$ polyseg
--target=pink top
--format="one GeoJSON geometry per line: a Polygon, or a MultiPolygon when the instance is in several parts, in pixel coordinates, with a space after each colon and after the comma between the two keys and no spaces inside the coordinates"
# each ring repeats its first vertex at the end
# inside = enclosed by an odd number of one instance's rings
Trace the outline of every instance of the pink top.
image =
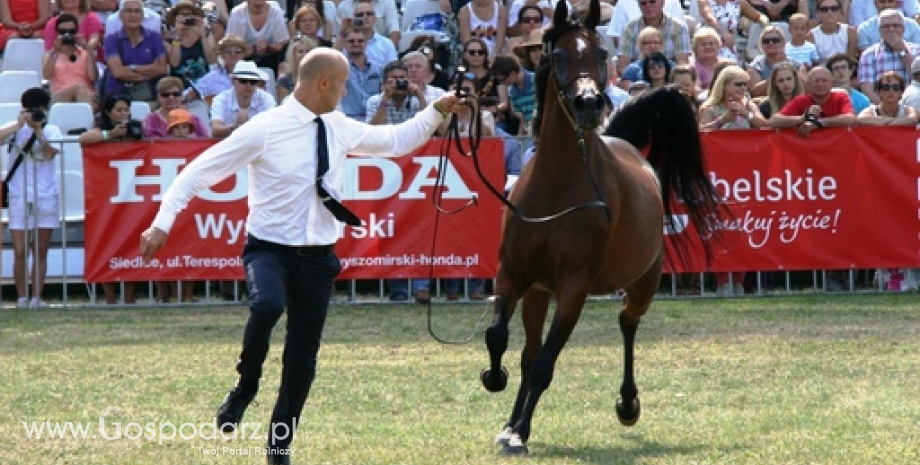
{"type": "MultiPolygon", "coordinates": [[[[78,30],[83,36],[87,40],[96,33],[100,34],[99,48],[97,52],[96,61],[105,62],[104,53],[102,49],[102,36],[104,33],[104,25],[98,16],[93,12],[87,12],[79,24],[78,30]]],[[[46,50],[52,49],[57,33],[56,27],[59,16],[53,16],[46,24],[43,35],[46,50]]]]}
{"type": "MultiPolygon", "coordinates": [[[[160,116],[159,112],[155,111],[148,114],[143,121],[143,133],[145,138],[161,138],[170,137],[168,130],[168,122],[160,116]]],[[[209,133],[204,127],[201,121],[196,115],[192,115],[193,129],[194,134],[199,137],[210,137],[209,133]]]]}
{"type": "Polygon", "coordinates": [[[77,60],[71,63],[69,55],[58,54],[54,64],[54,75],[50,82],[51,93],[54,93],[76,84],[84,84],[91,94],[95,94],[95,87],[94,83],[89,77],[87,73],[87,65],[86,61],[90,58],[87,51],[77,48],[76,53],[77,60]]]}

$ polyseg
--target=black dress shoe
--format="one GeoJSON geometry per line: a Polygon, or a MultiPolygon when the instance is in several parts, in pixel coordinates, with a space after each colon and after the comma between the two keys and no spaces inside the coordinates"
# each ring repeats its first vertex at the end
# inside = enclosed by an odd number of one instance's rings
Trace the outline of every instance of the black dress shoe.
{"type": "Polygon", "coordinates": [[[223,432],[230,433],[235,431],[242,417],[245,410],[252,401],[255,396],[255,391],[247,391],[236,385],[227,395],[217,411],[216,420],[217,425],[223,432]]]}
{"type": "Polygon", "coordinates": [[[291,465],[290,453],[291,453],[290,449],[285,449],[269,448],[267,452],[267,464],[272,465],[291,465]]]}

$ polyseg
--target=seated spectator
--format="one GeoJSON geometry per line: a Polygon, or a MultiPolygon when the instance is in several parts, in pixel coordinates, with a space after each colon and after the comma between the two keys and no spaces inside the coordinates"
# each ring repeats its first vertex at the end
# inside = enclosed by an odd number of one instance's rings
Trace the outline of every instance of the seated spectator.
{"type": "Polygon", "coordinates": [[[670,83],[674,84],[689,101],[696,111],[698,110],[700,102],[698,98],[700,93],[700,89],[698,85],[696,71],[694,67],[690,65],[677,65],[672,70],[670,74],[670,83]]]}
{"type": "MultiPolygon", "coordinates": [[[[113,140],[130,140],[127,123],[131,118],[130,108],[131,104],[130,97],[124,94],[113,94],[103,98],[99,115],[94,128],[81,134],[79,138],[80,144],[85,145],[98,143],[113,140]]],[[[117,304],[119,297],[119,282],[102,283],[107,304],[117,304]]],[[[132,282],[123,282],[124,291],[123,298],[123,303],[128,304],[136,303],[135,293],[136,283],[132,282]]]]}
{"type": "MultiPolygon", "coordinates": [[[[169,76],[160,80],[157,85],[158,109],[146,115],[143,121],[143,133],[145,138],[163,138],[168,136],[169,120],[168,116],[171,111],[183,108],[183,84],[182,80],[173,76],[169,76]]],[[[193,133],[196,137],[209,137],[209,131],[197,116],[192,115],[193,133]]]]}
{"type": "MultiPolygon", "coordinates": [[[[430,71],[426,76],[427,82],[425,83],[446,91],[450,84],[450,78],[440,63],[440,58],[439,49],[432,36],[424,35],[418,35],[410,44],[406,51],[404,56],[414,52],[419,52],[424,56],[429,67],[430,71]]],[[[412,74],[410,69],[410,79],[412,74]]]]}
{"type": "Polygon", "coordinates": [[[700,18],[703,26],[707,26],[715,30],[721,43],[721,47],[718,56],[738,62],[743,55],[743,51],[736,47],[735,39],[739,32],[742,17],[765,26],[769,24],[769,17],[758,11],[746,0],[698,0],[700,18]]]}
{"type": "Polygon", "coordinates": [[[143,10],[143,5],[140,0],[121,0],[119,14],[123,24],[122,29],[112,32],[105,37],[105,49],[108,71],[105,78],[103,95],[127,92],[131,95],[132,100],[150,102],[155,100],[155,81],[167,72],[166,52],[163,40],[159,32],[149,30],[141,27],[141,17],[143,10]]]}
{"type": "Polygon", "coordinates": [[[786,40],[781,30],[775,26],[768,26],[763,29],[759,42],[762,54],[757,56],[752,62],[748,70],[751,85],[750,90],[751,95],[756,97],[766,95],[767,83],[771,74],[773,66],[778,63],[786,61],[793,61],[798,66],[801,64],[789,59],[785,52],[785,46],[786,40]]]}
{"type": "MultiPolygon", "coordinates": [[[[642,16],[643,11],[640,7],[639,0],[621,0],[615,3],[617,4],[612,17],[606,29],[605,34],[611,38],[616,49],[622,45],[624,31],[630,22],[642,16]]],[[[681,0],[662,0],[664,3],[663,11],[670,17],[684,24],[688,24],[688,18],[684,13],[684,7],[681,0]]],[[[544,14],[550,19],[553,13],[553,9],[551,6],[548,10],[544,10],[544,14]]],[[[623,68],[626,64],[623,62],[617,72],[622,73],[623,68]]]]}
{"type": "Polygon", "coordinates": [[[820,64],[826,64],[827,59],[832,55],[838,53],[844,53],[848,56],[853,58],[857,57],[857,32],[855,27],[839,21],[842,5],[840,0],[818,0],[817,9],[820,22],[817,26],[811,29],[807,40],[815,45],[820,59],[820,64]]]}
{"type": "Polygon", "coordinates": [[[212,121],[211,119],[212,133],[213,137],[226,137],[237,128],[256,115],[276,106],[275,98],[269,93],[257,87],[259,83],[265,81],[255,63],[250,61],[239,61],[235,67],[232,75],[233,81],[233,88],[222,92],[215,97],[211,109],[212,121]]]}
{"type": "Polygon", "coordinates": [[[193,87],[186,91],[186,102],[192,102],[201,98],[210,106],[214,97],[218,94],[233,87],[231,75],[236,65],[244,56],[248,56],[251,52],[250,46],[237,36],[231,34],[224,37],[218,44],[215,49],[218,59],[218,67],[210,71],[195,83],[193,87]]]}
{"type": "Polygon", "coordinates": [[[913,79],[909,86],[905,90],[902,96],[901,102],[902,104],[911,106],[920,113],[920,57],[915,57],[911,67],[911,72],[913,79]]]}
{"type": "Polygon", "coordinates": [[[513,52],[521,61],[522,67],[528,71],[535,72],[538,68],[543,56],[542,30],[534,30],[519,44],[513,48],[513,52]]]}
{"type": "MultiPolygon", "coordinates": [[[[873,18],[877,18],[878,14],[885,9],[896,8],[901,10],[907,18],[916,18],[920,12],[920,4],[915,0],[851,0],[846,3],[844,10],[847,14],[848,24],[858,27],[873,18]]],[[[878,42],[877,38],[869,43],[878,42]]]]}
{"type": "Polygon", "coordinates": [[[216,62],[216,56],[214,48],[213,36],[206,34],[204,12],[191,0],[179,0],[166,16],[166,22],[169,27],[175,30],[176,38],[169,43],[167,50],[168,61],[170,68],[170,75],[182,79],[185,88],[190,87],[210,71],[210,66],[216,62]]]}
{"type": "MultiPolygon", "coordinates": [[[[141,26],[151,31],[155,31],[162,34],[163,17],[151,9],[144,5],[140,14],[142,17],[141,22],[141,26]]],[[[118,14],[125,0],[117,0],[118,9],[107,15],[104,22],[105,28],[104,36],[110,34],[115,31],[121,30],[124,25],[120,14],[118,14]]]]}
{"type": "Polygon", "coordinates": [[[655,89],[667,85],[672,67],[670,61],[661,53],[655,52],[643,58],[641,62],[642,72],[645,81],[649,83],[651,89],[655,89]]]}
{"type": "Polygon", "coordinates": [[[379,92],[383,77],[383,68],[370,61],[366,53],[366,36],[363,31],[356,29],[343,29],[346,35],[345,40],[347,44],[346,51],[346,58],[349,62],[350,72],[346,84],[347,93],[342,97],[340,104],[342,111],[352,119],[363,121],[367,118],[365,102],[373,95],[379,92]]]}
{"type": "Polygon", "coordinates": [[[711,28],[707,27],[702,27],[693,35],[692,44],[693,53],[690,59],[691,64],[695,68],[701,88],[708,88],[713,78],[714,68],[720,60],[721,40],[717,32],[711,28]]]}
{"type": "Polygon", "coordinates": [[[514,55],[500,54],[492,62],[492,73],[496,80],[507,88],[509,103],[507,109],[499,106],[499,110],[507,113],[511,113],[513,118],[522,122],[521,129],[518,133],[513,133],[509,135],[526,135],[531,133],[530,126],[534,116],[534,110],[536,106],[536,98],[535,77],[534,73],[523,69],[514,55]]]}
{"type": "MultiPolygon", "coordinates": [[[[654,53],[660,53],[662,49],[663,41],[661,34],[658,29],[650,26],[641,30],[638,37],[639,51],[639,59],[628,64],[623,70],[620,78],[619,85],[622,89],[628,89],[633,82],[645,80],[642,68],[642,59],[654,53]]],[[[716,57],[718,53],[718,45],[713,49],[716,57]]],[[[715,31],[710,28],[706,28],[714,35],[715,31]]],[[[713,40],[714,45],[718,39],[716,36],[713,40]]],[[[696,35],[693,43],[697,44],[696,35]]]]}
{"type": "Polygon", "coordinates": [[[761,113],[766,119],[770,119],[772,115],[778,112],[790,101],[795,97],[804,93],[804,85],[794,64],[790,62],[785,62],[774,65],[768,84],[767,96],[758,106],[761,113]]]}
{"type": "Polygon", "coordinates": [[[0,38],[0,50],[5,49],[6,42],[11,38],[42,38],[47,21],[50,19],[52,11],[50,0],[0,0],[0,38]]]}
{"type": "Polygon", "coordinates": [[[920,56],[920,44],[908,42],[903,38],[905,18],[899,10],[889,9],[882,11],[879,15],[879,27],[882,37],[880,41],[868,47],[861,55],[859,61],[858,77],[860,90],[869,97],[871,102],[877,103],[881,100],[874,90],[874,84],[882,74],[888,71],[896,71],[905,81],[911,77],[909,71],[914,57],[920,56]]]}
{"type": "MultiPolygon", "coordinates": [[[[321,46],[331,47],[333,43],[331,40],[333,28],[331,21],[324,18],[321,12],[309,4],[301,7],[295,14],[293,18],[288,25],[290,37],[295,38],[306,37],[311,39],[321,46]]],[[[318,1],[316,5],[322,5],[323,1],[318,1]]]]}
{"type": "Polygon", "coordinates": [[[818,64],[820,60],[817,49],[814,43],[808,41],[809,35],[809,30],[808,17],[800,13],[796,13],[791,16],[789,20],[789,30],[791,38],[790,42],[785,45],[784,53],[792,60],[805,65],[809,68],[818,64]]]}
{"type": "MultiPolygon", "coordinates": [[[[628,92],[616,85],[620,81],[616,71],[616,57],[613,57],[607,61],[608,82],[604,93],[609,97],[611,104],[611,108],[608,110],[612,113],[616,111],[628,100],[629,96],[628,92]]],[[[536,132],[534,128],[530,127],[530,133],[533,134],[536,132]]],[[[522,166],[526,164],[522,158],[522,166]]]]}
{"type": "MultiPolygon", "coordinates": [[[[391,46],[398,46],[401,36],[400,19],[395,0],[343,0],[338,3],[336,14],[339,22],[344,28],[347,22],[349,27],[355,26],[349,22],[351,18],[362,18],[366,26],[370,20],[376,34],[390,39],[391,46]],[[361,3],[369,5],[368,9],[360,8],[361,3]]],[[[386,66],[387,61],[380,66],[386,66]]]]}
{"type": "Polygon", "coordinates": [[[426,107],[428,103],[422,90],[414,83],[408,80],[408,67],[400,61],[395,61],[388,64],[383,72],[384,78],[381,84],[380,92],[370,97],[366,103],[366,117],[365,122],[372,125],[398,124],[408,120],[420,110],[426,107]]]}
{"type": "Polygon", "coordinates": [[[95,83],[98,77],[98,73],[94,53],[78,45],[76,41],[78,27],[77,18],[67,12],[55,18],[57,36],[53,44],[53,48],[44,54],[42,76],[49,81],[52,98],[52,102],[82,102],[90,104],[95,112],[98,108],[95,96],[95,83]]]}
{"type": "MultiPolygon", "coordinates": [[[[887,9],[897,10],[901,9],[901,0],[874,0],[874,7],[871,1],[864,0],[871,8],[871,15],[859,23],[849,23],[853,26],[857,28],[857,46],[858,54],[853,56],[856,58],[868,47],[881,41],[881,37],[879,25],[879,17],[878,13],[887,9]]],[[[903,36],[906,41],[914,43],[920,43],[920,28],[914,16],[905,14],[903,36]]],[[[917,4],[913,0],[909,3],[917,4]]]]}
{"type": "Polygon", "coordinates": [[[381,69],[391,62],[398,59],[397,49],[393,42],[376,31],[375,26],[377,22],[373,3],[363,1],[355,4],[354,9],[354,17],[345,18],[339,36],[334,44],[334,48],[342,50],[346,49],[348,44],[343,40],[353,29],[363,34],[365,42],[365,53],[369,61],[381,69]]]}
{"type": "Polygon", "coordinates": [[[854,111],[857,115],[869,106],[871,102],[867,96],[858,90],[852,87],[853,75],[857,65],[857,61],[842,53],[832,55],[827,61],[826,67],[830,70],[833,77],[833,86],[847,91],[850,98],[854,111]]]}
{"type": "MultiPolygon", "coordinates": [[[[723,69],[714,81],[712,90],[706,100],[700,105],[699,116],[700,130],[745,129],[767,126],[768,122],[760,113],[759,108],[750,98],[747,92],[750,77],[739,67],[731,64],[723,69]]],[[[743,283],[743,275],[735,282],[743,283]]]]}
{"type": "MultiPolygon", "coordinates": [[[[101,46],[104,30],[104,24],[97,14],[89,10],[89,2],[82,0],[57,0],[57,7],[62,15],[66,13],[75,17],[78,24],[78,32],[75,37],[76,44],[85,50],[89,51],[95,61],[103,63],[105,59],[101,46]]],[[[46,50],[52,50],[58,37],[57,26],[60,16],[52,16],[46,24],[43,35],[46,50]]]]}
{"type": "Polygon", "coordinates": [[[275,93],[278,102],[282,102],[294,89],[298,80],[299,66],[300,61],[309,51],[318,46],[316,40],[307,36],[303,36],[294,39],[290,42],[286,52],[285,67],[288,71],[284,74],[280,76],[276,83],[275,93]]]}
{"type": "Polygon", "coordinates": [[[467,43],[470,39],[477,38],[481,40],[485,46],[489,56],[493,56],[504,49],[506,33],[508,22],[508,12],[503,3],[497,0],[472,0],[461,8],[457,15],[457,23],[459,31],[459,38],[462,43],[467,43]]]}
{"type": "Polygon", "coordinates": [[[808,9],[807,2],[800,0],[749,0],[755,10],[768,16],[771,22],[788,22],[790,17],[796,13],[808,14],[808,9]]]}
{"type": "Polygon", "coordinates": [[[691,52],[690,45],[690,38],[687,26],[677,18],[672,17],[664,12],[664,0],[642,0],[639,5],[641,12],[639,17],[629,22],[624,30],[618,56],[618,71],[622,74],[628,63],[639,58],[638,35],[645,27],[650,26],[654,27],[660,31],[663,42],[661,51],[667,59],[680,64],[687,63],[691,52]]]}
{"type": "Polygon", "coordinates": [[[509,27],[508,31],[508,36],[504,50],[511,53],[528,38],[533,31],[542,29],[545,19],[543,12],[537,5],[524,5],[516,14],[514,24],[509,27]]]}
{"type": "Polygon", "coordinates": [[[880,103],[871,105],[858,114],[855,122],[860,125],[895,125],[916,126],[918,122],[918,114],[915,108],[901,103],[901,99],[905,88],[906,82],[897,72],[889,71],[880,76],[875,84],[875,91],[880,97],[880,103]]]}
{"type": "Polygon", "coordinates": [[[832,89],[832,77],[830,71],[821,65],[808,72],[806,84],[806,92],[792,99],[777,113],[770,118],[770,126],[777,128],[797,127],[798,135],[806,139],[813,131],[829,127],[850,126],[856,118],[849,97],[846,92],[842,90],[832,89]]]}
{"type": "Polygon", "coordinates": [[[232,9],[228,23],[227,32],[243,39],[251,46],[251,54],[246,59],[255,62],[258,67],[267,67],[277,73],[279,64],[283,58],[282,53],[283,48],[290,38],[282,10],[276,2],[265,0],[247,0],[232,9]]]}
{"type": "Polygon", "coordinates": [[[424,96],[425,102],[433,102],[442,96],[447,90],[433,85],[432,73],[427,56],[420,51],[414,51],[406,54],[401,61],[406,64],[408,72],[408,78],[411,83],[415,84],[424,96]]]}

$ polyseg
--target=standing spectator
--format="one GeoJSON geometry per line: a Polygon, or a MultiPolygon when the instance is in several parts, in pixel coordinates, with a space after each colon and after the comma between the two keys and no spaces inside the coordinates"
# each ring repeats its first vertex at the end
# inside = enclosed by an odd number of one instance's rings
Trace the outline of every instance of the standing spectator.
{"type": "Polygon", "coordinates": [[[510,135],[524,135],[531,134],[530,126],[534,116],[534,110],[536,106],[536,98],[535,77],[533,73],[522,68],[517,58],[512,55],[502,54],[495,57],[492,66],[492,73],[496,80],[507,88],[510,106],[509,111],[513,113],[514,117],[522,121],[522,130],[517,134],[510,135]]]}
{"type": "Polygon", "coordinates": [[[365,41],[365,52],[367,59],[381,69],[398,58],[397,50],[393,43],[375,30],[376,18],[372,3],[360,2],[354,6],[354,18],[346,18],[342,26],[342,32],[334,47],[341,50],[348,47],[341,40],[353,29],[363,33],[365,41]]]}
{"type": "Polygon", "coordinates": [[[830,71],[820,65],[808,72],[806,86],[806,93],[795,97],[770,119],[770,125],[777,128],[798,127],[797,132],[801,137],[806,138],[814,131],[828,127],[850,126],[856,118],[849,97],[845,91],[832,89],[832,77],[830,71]]]}
{"type": "Polygon", "coordinates": [[[210,71],[210,66],[216,62],[216,56],[214,48],[213,36],[206,34],[203,11],[191,0],[180,0],[169,12],[166,16],[166,23],[171,28],[175,28],[178,37],[170,42],[168,48],[168,61],[170,68],[170,75],[175,76],[183,80],[185,89],[190,87],[210,71]]]}
{"type": "Polygon", "coordinates": [[[214,97],[218,94],[233,87],[232,74],[236,64],[246,56],[251,55],[251,46],[236,35],[228,34],[218,44],[215,50],[218,57],[218,67],[210,71],[197,82],[192,88],[187,90],[185,99],[188,103],[202,98],[210,106],[214,97]]]}
{"type": "Polygon", "coordinates": [[[869,106],[871,102],[867,96],[858,90],[852,87],[852,78],[857,64],[855,60],[842,53],[831,55],[827,61],[826,66],[831,72],[834,81],[833,86],[847,91],[850,98],[854,111],[857,115],[869,106]]]}
{"type": "MultiPolygon", "coordinates": [[[[881,41],[881,37],[879,25],[879,15],[873,12],[873,15],[861,23],[851,23],[851,25],[857,28],[857,49],[860,54],[867,48],[872,45],[881,41]]],[[[914,18],[905,15],[904,22],[903,36],[906,41],[914,43],[920,43],[920,27],[914,18]]],[[[900,9],[901,0],[875,0],[875,5],[879,12],[889,9],[896,10],[900,9]]],[[[854,58],[858,58],[857,54],[854,58]]]]}
{"type": "Polygon", "coordinates": [[[881,100],[874,90],[874,85],[879,76],[888,71],[896,71],[905,81],[910,78],[909,69],[915,57],[920,56],[920,45],[905,41],[903,37],[904,29],[904,17],[900,10],[884,10],[879,15],[879,30],[882,37],[881,41],[870,46],[860,55],[858,74],[860,90],[869,97],[871,102],[877,103],[881,100]]]}
{"type": "Polygon", "coordinates": [[[504,49],[506,32],[508,21],[508,12],[504,5],[497,0],[472,0],[461,8],[457,16],[457,22],[459,30],[459,38],[461,42],[466,43],[473,38],[480,38],[486,46],[489,56],[492,56],[504,49]]]}
{"type": "Polygon", "coordinates": [[[843,53],[853,58],[857,57],[857,32],[855,27],[839,21],[842,6],[840,0],[818,0],[817,10],[820,23],[811,30],[807,40],[815,44],[821,64],[826,64],[827,58],[836,53],[843,53]]]}
{"type": "Polygon", "coordinates": [[[345,39],[347,44],[346,55],[350,70],[346,85],[347,93],[342,97],[341,104],[342,111],[351,118],[360,121],[366,121],[366,107],[365,102],[373,95],[379,92],[383,77],[383,69],[369,60],[365,51],[366,47],[366,34],[358,29],[347,29],[345,39]]]}
{"type": "Polygon", "coordinates": [[[855,124],[880,126],[889,125],[897,125],[916,126],[918,122],[918,114],[915,108],[901,103],[906,82],[900,75],[892,71],[888,71],[879,77],[875,85],[876,92],[880,97],[880,103],[871,105],[858,114],[855,124]]]}
{"type": "Polygon", "coordinates": [[[809,35],[809,26],[808,17],[800,13],[796,13],[791,16],[789,20],[789,29],[791,37],[790,42],[785,45],[785,54],[794,61],[804,64],[809,68],[820,63],[820,57],[814,43],[808,41],[809,35]]]}
{"type": "Polygon", "coordinates": [[[276,84],[275,93],[278,102],[283,102],[284,98],[294,91],[295,84],[298,80],[299,63],[302,59],[309,51],[318,46],[316,40],[308,36],[302,36],[292,40],[289,44],[286,54],[285,64],[287,64],[286,69],[290,70],[278,78],[276,84]]]}
{"type": "Polygon", "coordinates": [[[43,64],[42,77],[49,81],[52,98],[52,102],[82,102],[90,104],[95,112],[98,106],[95,95],[95,83],[98,77],[95,56],[93,52],[78,45],[76,38],[79,29],[76,17],[68,13],[63,13],[54,19],[57,33],[52,49],[46,52],[43,57],[43,64]]]}
{"type": "Polygon", "coordinates": [[[211,109],[212,118],[211,123],[213,137],[226,137],[257,114],[269,110],[277,105],[271,94],[257,87],[264,79],[253,61],[241,61],[236,64],[232,77],[233,81],[233,88],[223,91],[215,97],[211,109]]]}
{"type": "MultiPolygon", "coordinates": [[[[653,27],[649,26],[641,30],[638,36],[639,52],[639,59],[628,64],[622,71],[619,86],[623,89],[628,89],[630,85],[634,82],[645,80],[642,68],[642,59],[654,53],[660,53],[663,45],[663,39],[659,30],[653,27]]],[[[717,57],[719,48],[717,34],[710,28],[705,28],[706,31],[711,33],[710,43],[716,46],[712,48],[714,58],[717,57]]],[[[698,44],[697,36],[695,34],[693,45],[698,44]]],[[[700,43],[706,41],[701,38],[700,43]]],[[[706,51],[700,50],[705,55],[706,51]]]]}
{"type": "MultiPolygon", "coordinates": [[[[336,14],[340,23],[345,24],[349,18],[358,18],[363,19],[365,27],[370,20],[374,31],[377,35],[389,38],[392,46],[398,47],[401,35],[400,19],[395,0],[343,0],[338,3],[336,14]],[[358,7],[362,4],[367,4],[368,9],[358,7]]],[[[388,61],[380,66],[385,66],[388,61]]],[[[353,23],[348,26],[355,26],[353,23]]]]}
{"type": "Polygon", "coordinates": [[[623,32],[622,42],[618,53],[618,72],[622,73],[629,62],[639,58],[638,35],[641,30],[648,26],[654,27],[660,31],[663,40],[662,53],[670,60],[680,64],[688,63],[691,51],[689,34],[687,26],[683,23],[665,13],[663,9],[665,0],[641,0],[639,4],[641,11],[641,16],[629,22],[623,32]]]}
{"type": "Polygon", "coordinates": [[[241,38],[251,46],[252,53],[247,59],[255,62],[257,66],[270,68],[277,73],[279,64],[282,59],[282,50],[290,37],[285,21],[284,14],[276,2],[265,0],[247,0],[234,7],[231,11],[226,33],[235,35],[241,38]]]}
{"type": "Polygon", "coordinates": [[[911,66],[911,72],[913,79],[911,83],[903,93],[901,101],[902,104],[911,106],[920,113],[920,57],[916,57],[911,66]]]}
{"type": "Polygon", "coordinates": [[[769,25],[769,18],[764,14],[758,11],[746,0],[698,0],[699,12],[703,25],[713,28],[717,33],[722,45],[718,56],[739,62],[743,56],[743,51],[736,47],[735,39],[739,31],[742,16],[747,18],[764,26],[769,25]]]}
{"type": "Polygon", "coordinates": [[[149,102],[155,100],[155,83],[158,78],[166,74],[167,68],[166,51],[162,37],[159,32],[146,29],[141,25],[144,4],[139,0],[121,0],[119,14],[123,25],[121,29],[108,34],[105,38],[105,50],[108,67],[104,84],[104,96],[128,90],[133,100],[149,102]]]}
{"type": "Polygon", "coordinates": [[[47,306],[41,298],[47,273],[47,257],[52,233],[59,225],[59,193],[58,178],[53,161],[59,151],[49,140],[59,140],[63,137],[57,126],[45,124],[45,115],[38,116],[32,109],[42,110],[47,114],[51,100],[49,93],[41,88],[29,88],[20,97],[22,109],[17,120],[6,124],[0,131],[0,141],[13,136],[13,140],[8,146],[8,167],[12,167],[21,156],[19,166],[8,180],[9,198],[9,228],[14,248],[13,275],[18,298],[17,307],[43,308],[47,306]],[[34,251],[31,272],[27,277],[27,269],[30,251],[34,251]],[[32,291],[30,300],[28,277],[31,278],[32,291]]]}
{"type": "MultiPolygon", "coordinates": [[[[104,30],[104,24],[97,14],[89,10],[89,3],[85,0],[57,0],[57,8],[62,15],[66,13],[75,17],[78,25],[78,32],[75,38],[78,45],[92,54],[94,60],[104,64],[105,58],[101,46],[104,30]]],[[[47,21],[44,31],[45,50],[51,50],[54,46],[58,35],[57,26],[60,16],[53,16],[47,21]]]]}
{"type": "MultiPolygon", "coordinates": [[[[145,138],[163,138],[168,137],[169,120],[168,116],[171,111],[182,108],[183,84],[180,78],[169,76],[160,80],[157,85],[157,95],[158,109],[146,115],[143,121],[143,133],[145,138]]],[[[196,137],[209,137],[209,131],[197,116],[192,115],[193,132],[196,137]]]]}
{"type": "Polygon", "coordinates": [[[0,39],[0,50],[5,49],[6,42],[11,38],[41,38],[47,22],[51,16],[51,5],[49,0],[0,0],[0,39]]]}
{"type": "MultiPolygon", "coordinates": [[[[295,39],[305,37],[312,39],[319,45],[329,47],[333,44],[331,40],[333,28],[331,21],[325,19],[319,11],[312,6],[306,5],[297,10],[293,18],[288,25],[290,36],[295,39]]],[[[323,4],[321,0],[318,4],[323,4]]]]}
{"type": "Polygon", "coordinates": [[[794,64],[790,62],[778,63],[773,69],[769,81],[766,99],[761,102],[758,107],[765,118],[770,119],[772,115],[778,112],[790,101],[795,97],[804,93],[804,85],[794,64]]]}
{"type": "Polygon", "coordinates": [[[757,56],[751,63],[747,71],[751,79],[750,94],[756,97],[766,95],[767,86],[773,67],[778,63],[789,60],[785,52],[785,46],[786,40],[781,30],[775,26],[768,26],[763,29],[759,42],[762,54],[757,56]]]}

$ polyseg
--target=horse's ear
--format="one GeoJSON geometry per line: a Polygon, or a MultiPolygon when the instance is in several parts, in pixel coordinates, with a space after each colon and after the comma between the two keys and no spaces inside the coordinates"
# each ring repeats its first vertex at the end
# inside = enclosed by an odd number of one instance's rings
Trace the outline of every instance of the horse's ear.
{"type": "MultiPolygon", "coordinates": [[[[600,21],[601,16],[599,0],[591,0],[585,21],[585,27],[590,30],[595,30],[600,21]]],[[[559,3],[565,3],[564,1],[559,3]]]]}
{"type": "MultiPolygon", "coordinates": [[[[568,22],[568,9],[566,1],[559,1],[556,7],[553,19],[553,27],[561,30],[568,22]]],[[[598,0],[591,0],[596,1],[598,0]]]]}

